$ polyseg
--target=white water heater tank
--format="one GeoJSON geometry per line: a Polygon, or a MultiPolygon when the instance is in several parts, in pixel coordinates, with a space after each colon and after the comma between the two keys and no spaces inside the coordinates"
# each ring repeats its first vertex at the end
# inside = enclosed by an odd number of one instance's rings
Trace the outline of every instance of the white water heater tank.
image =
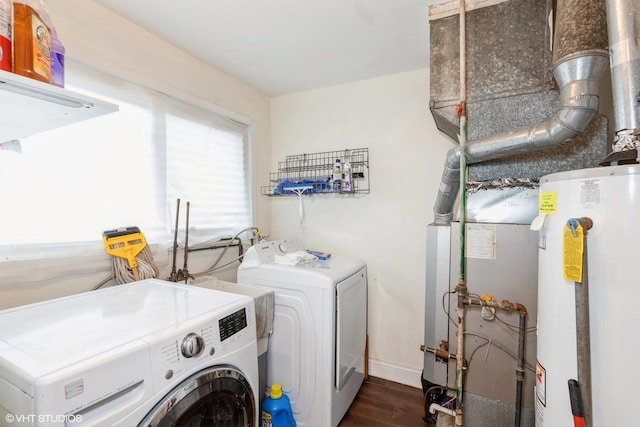
{"type": "Polygon", "coordinates": [[[594,222],[587,235],[589,308],[590,312],[591,362],[593,427],[628,427],[640,425],[635,409],[638,401],[636,388],[640,381],[640,372],[636,366],[640,351],[640,341],[637,337],[640,330],[640,280],[638,270],[640,259],[640,165],[628,165],[579,170],[552,174],[541,178],[541,213],[548,212],[540,231],[539,252],[538,327],[536,377],[536,427],[573,426],[573,422],[568,389],[568,379],[577,379],[575,295],[575,282],[564,278],[563,269],[563,228],[570,218],[588,217],[594,222]]]}

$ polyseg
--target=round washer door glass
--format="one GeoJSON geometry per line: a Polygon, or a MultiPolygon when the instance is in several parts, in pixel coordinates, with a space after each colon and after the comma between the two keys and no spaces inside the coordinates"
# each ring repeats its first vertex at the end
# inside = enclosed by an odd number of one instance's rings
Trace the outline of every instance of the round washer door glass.
{"type": "Polygon", "coordinates": [[[252,427],[256,424],[255,415],[256,405],[253,392],[249,383],[241,373],[233,368],[227,366],[210,368],[192,376],[173,389],[163,400],[156,405],[139,426],[152,427],[252,427]]]}

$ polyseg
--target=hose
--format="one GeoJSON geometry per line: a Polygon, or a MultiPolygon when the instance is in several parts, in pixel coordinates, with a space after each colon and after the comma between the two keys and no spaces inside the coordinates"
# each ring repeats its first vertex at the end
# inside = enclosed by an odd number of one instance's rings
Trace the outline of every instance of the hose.
{"type": "Polygon", "coordinates": [[[226,252],[233,242],[238,239],[241,234],[245,232],[252,231],[259,232],[259,229],[256,227],[248,227],[240,231],[227,242],[222,251],[217,258],[210,267],[203,271],[198,273],[192,274],[192,276],[196,277],[205,275],[213,272],[243,258],[243,255],[240,256],[227,263],[222,266],[217,266],[226,252]]]}

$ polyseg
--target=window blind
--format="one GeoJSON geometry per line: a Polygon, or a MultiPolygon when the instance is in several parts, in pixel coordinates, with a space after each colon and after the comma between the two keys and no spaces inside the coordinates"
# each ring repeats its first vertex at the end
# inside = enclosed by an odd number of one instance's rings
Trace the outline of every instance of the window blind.
{"type": "Polygon", "coordinates": [[[177,198],[192,203],[190,226],[194,233],[209,237],[240,231],[251,223],[247,162],[247,128],[212,111],[173,99],[161,93],[126,82],[69,61],[66,65],[67,88],[117,104],[121,107],[118,112],[20,140],[22,152],[0,151],[0,198],[0,245],[51,244],[101,240],[103,230],[124,226],[139,226],[148,240],[168,238],[175,225],[175,202],[177,198]]]}

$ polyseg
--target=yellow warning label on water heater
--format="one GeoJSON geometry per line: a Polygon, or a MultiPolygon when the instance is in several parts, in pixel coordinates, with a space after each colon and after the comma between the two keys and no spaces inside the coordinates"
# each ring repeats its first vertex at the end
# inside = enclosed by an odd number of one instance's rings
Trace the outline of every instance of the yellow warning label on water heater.
{"type": "Polygon", "coordinates": [[[563,232],[563,265],[564,277],[565,279],[580,283],[582,282],[582,272],[583,250],[584,241],[583,228],[580,224],[573,230],[565,224],[563,232]]]}
{"type": "Polygon", "coordinates": [[[557,192],[543,192],[539,194],[539,214],[555,214],[556,212],[557,192]]]}

